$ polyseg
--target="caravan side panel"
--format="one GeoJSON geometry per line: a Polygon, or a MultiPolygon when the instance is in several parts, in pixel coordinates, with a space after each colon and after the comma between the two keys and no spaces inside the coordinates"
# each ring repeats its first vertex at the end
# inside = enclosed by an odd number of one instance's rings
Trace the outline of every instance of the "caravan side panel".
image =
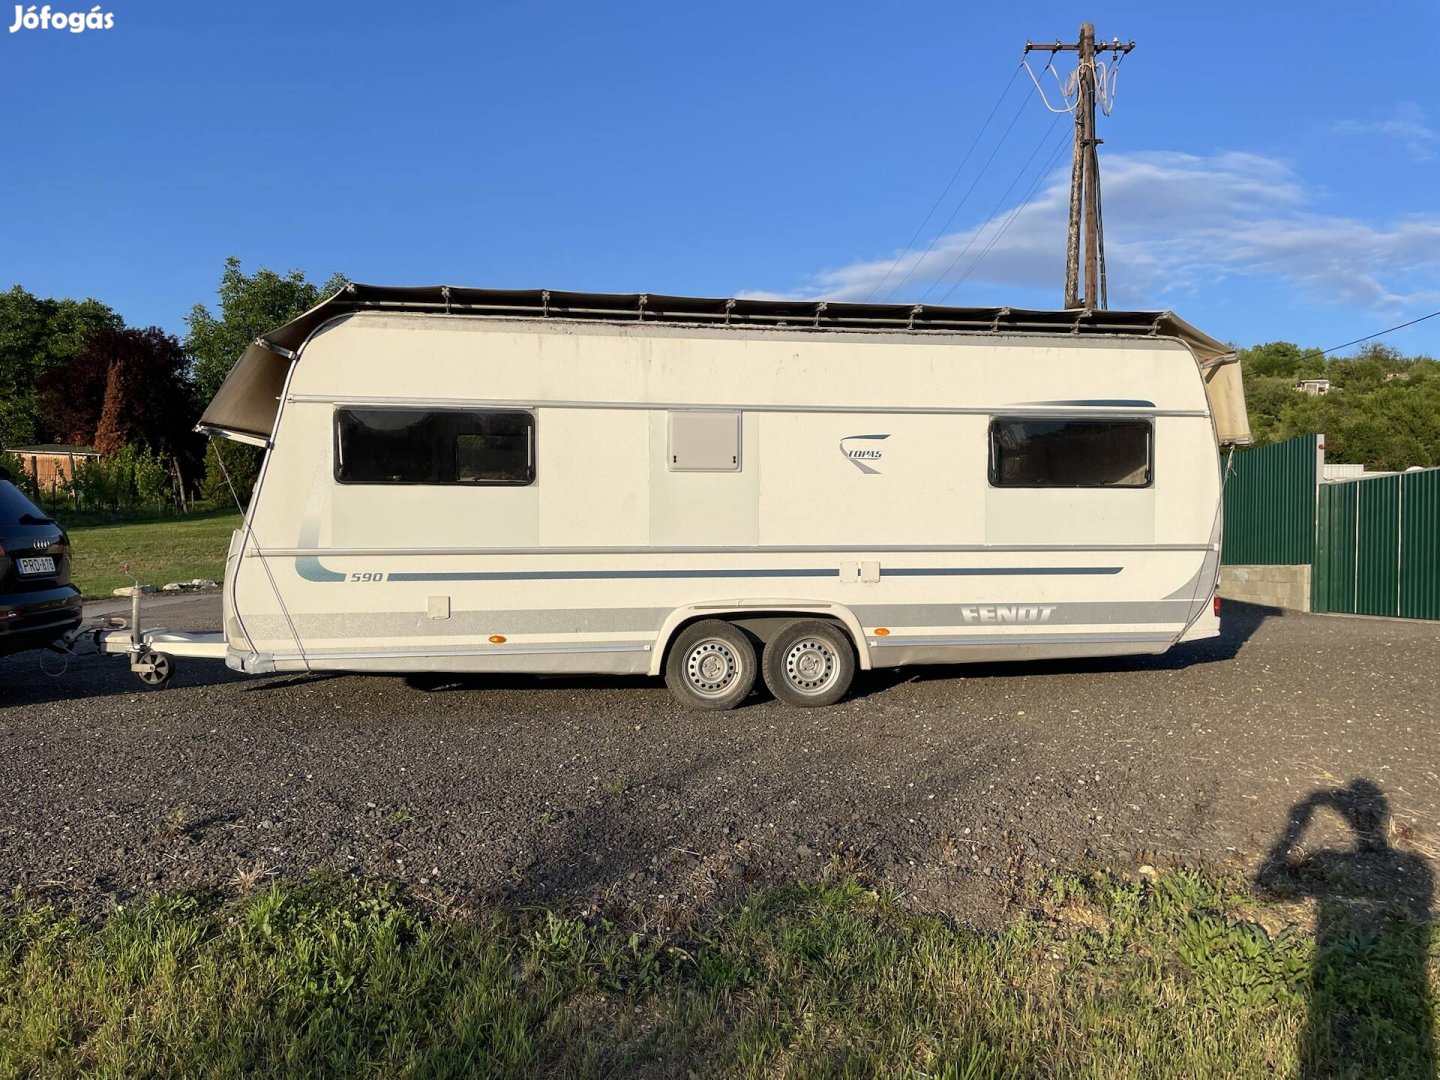
{"type": "Polygon", "coordinates": [[[359,314],[325,327],[303,349],[288,386],[234,581],[230,640],[237,664],[253,669],[656,672],[676,612],[785,611],[841,615],[864,631],[857,643],[864,665],[1160,651],[1186,632],[1204,634],[1218,531],[1219,473],[1203,383],[1188,350],[1167,340],[1108,341],[698,328],[359,314]],[[355,484],[336,482],[336,409],[360,407],[426,410],[523,410],[534,417],[534,483],[510,488],[461,483],[355,484]],[[997,418],[1139,418],[1153,431],[1153,484],[1126,489],[1004,488],[990,484],[991,424],[997,418]],[[670,443],[676,412],[734,412],[737,463],[734,470],[678,468],[670,443]]]}

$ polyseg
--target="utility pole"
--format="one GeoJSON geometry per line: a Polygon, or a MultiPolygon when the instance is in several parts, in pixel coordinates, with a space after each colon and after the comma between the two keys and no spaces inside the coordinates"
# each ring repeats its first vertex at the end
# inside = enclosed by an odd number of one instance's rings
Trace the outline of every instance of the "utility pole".
{"type": "MultiPolygon", "coordinates": [[[[1067,240],[1065,308],[1103,308],[1107,305],[1098,156],[1095,120],[1096,90],[1096,44],[1093,24],[1086,22],[1081,25],[1078,42],[1039,45],[1026,41],[1025,52],[1049,52],[1052,58],[1059,52],[1076,52],[1078,61],[1075,77],[1075,128],[1067,240]],[[1082,218],[1083,224],[1085,290],[1083,300],[1079,295],[1082,218]]],[[[1115,38],[1100,44],[1099,51],[1112,53],[1112,64],[1135,47],[1135,42],[1122,43],[1115,38]]]]}

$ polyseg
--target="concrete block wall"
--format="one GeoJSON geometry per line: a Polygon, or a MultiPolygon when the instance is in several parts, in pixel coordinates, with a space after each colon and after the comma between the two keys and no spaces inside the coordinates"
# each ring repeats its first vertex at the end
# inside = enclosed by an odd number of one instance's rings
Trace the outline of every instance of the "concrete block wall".
{"type": "Polygon", "coordinates": [[[1307,564],[1294,565],[1248,565],[1222,566],[1219,590],[1221,598],[1305,612],[1311,611],[1311,566],[1307,564]]]}

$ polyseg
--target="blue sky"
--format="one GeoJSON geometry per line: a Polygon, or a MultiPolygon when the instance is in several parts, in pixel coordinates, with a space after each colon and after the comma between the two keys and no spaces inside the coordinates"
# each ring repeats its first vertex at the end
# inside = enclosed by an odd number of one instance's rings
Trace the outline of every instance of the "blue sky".
{"type": "MultiPolygon", "coordinates": [[[[905,249],[1012,76],[1025,40],[1073,39],[1081,19],[1139,45],[1119,71],[1114,113],[1100,120],[1112,307],[1172,308],[1214,335],[1243,344],[1280,338],[1326,347],[1440,308],[1440,94],[1424,43],[1440,32],[1440,6],[1429,0],[1371,6],[1248,4],[603,4],[170,3],[106,0],[113,30],[2,33],[0,286],[106,300],[131,321],[184,333],[183,315],[195,301],[212,302],[223,259],[380,283],[860,298],[874,293],[906,301],[1058,307],[1062,285],[1068,118],[1052,118],[1020,72],[979,146],[912,249],[905,249]]],[[[1401,349],[1440,355],[1440,318],[1385,339],[1401,349]]]]}

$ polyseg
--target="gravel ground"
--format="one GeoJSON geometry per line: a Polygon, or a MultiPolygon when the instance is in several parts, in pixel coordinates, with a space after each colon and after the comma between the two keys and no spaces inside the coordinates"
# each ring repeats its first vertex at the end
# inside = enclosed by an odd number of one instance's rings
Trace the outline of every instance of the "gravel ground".
{"type": "MultiPolygon", "coordinates": [[[[1150,659],[920,669],[862,674],[852,698],[827,710],[796,710],[762,699],[729,714],[684,713],[657,681],[472,679],[426,684],[395,677],[236,677],[216,663],[183,660],[170,690],[145,691],[118,660],[78,655],[60,678],[45,674],[60,658],[34,653],[0,660],[0,886],[41,892],[91,910],[146,890],[226,885],[239,873],[289,875],[324,866],[388,875],[440,892],[580,909],[618,906],[674,915],[715,901],[750,883],[816,875],[829,863],[875,875],[918,907],[989,926],[1003,921],[1018,880],[1039,867],[1197,863],[1255,866],[1285,829],[1292,810],[1315,792],[1368,780],[1389,798],[1391,843],[1433,859],[1440,834],[1440,711],[1434,691],[1440,624],[1285,614],[1230,604],[1223,637],[1150,659]]],[[[153,618],[177,629],[218,626],[218,598],[209,595],[157,608],[153,618]]],[[[1352,842],[1340,816],[1322,807],[1305,841],[1342,850],[1352,842]]]]}

